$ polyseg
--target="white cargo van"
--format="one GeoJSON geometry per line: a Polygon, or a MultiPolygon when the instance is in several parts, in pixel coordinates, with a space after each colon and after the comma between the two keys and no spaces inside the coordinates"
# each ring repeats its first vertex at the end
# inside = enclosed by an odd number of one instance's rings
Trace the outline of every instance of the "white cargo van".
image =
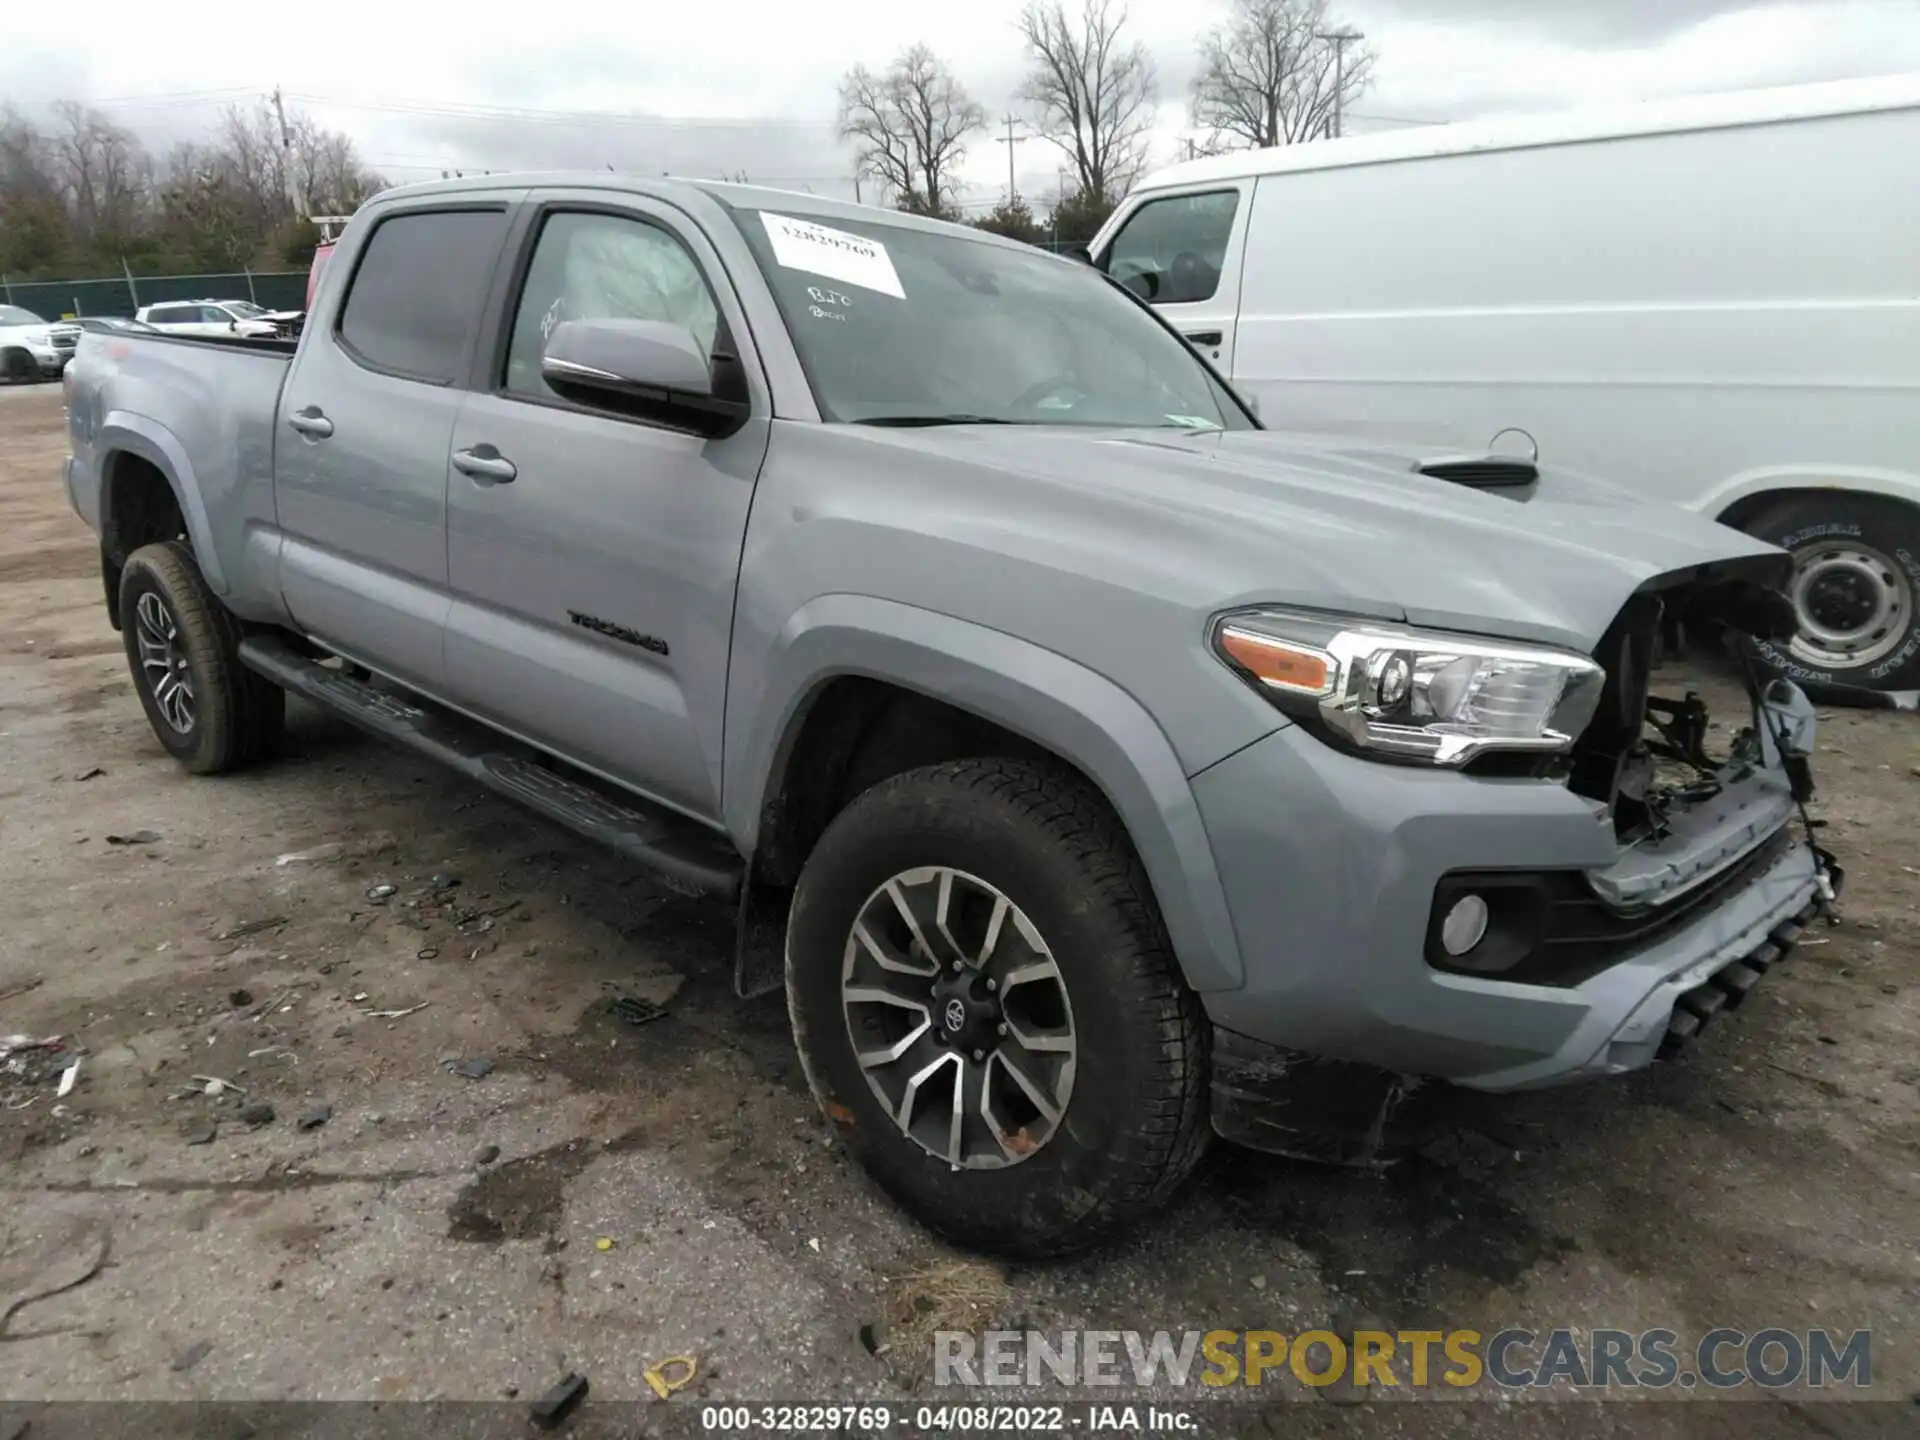
{"type": "MultiPolygon", "coordinates": [[[[1505,427],[1522,428],[1548,461],[1676,501],[1794,551],[1800,636],[1767,652],[1769,662],[1800,681],[1912,692],[1920,684],[1920,75],[1694,98],[1611,111],[1480,121],[1198,159],[1149,176],[1093,242],[1093,260],[1150,300],[1278,426],[1428,443],[1443,452],[1487,451],[1505,427]]],[[[1497,448],[1528,450],[1524,436],[1505,436],[1497,448]]]]}

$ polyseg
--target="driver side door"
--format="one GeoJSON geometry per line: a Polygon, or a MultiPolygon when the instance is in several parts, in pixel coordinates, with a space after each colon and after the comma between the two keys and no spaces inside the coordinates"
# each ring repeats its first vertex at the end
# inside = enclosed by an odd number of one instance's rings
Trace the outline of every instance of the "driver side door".
{"type": "Polygon", "coordinates": [[[1143,297],[1225,376],[1231,376],[1238,311],[1240,260],[1245,241],[1250,182],[1225,182],[1171,194],[1154,194],[1128,213],[1094,263],[1143,297]]]}

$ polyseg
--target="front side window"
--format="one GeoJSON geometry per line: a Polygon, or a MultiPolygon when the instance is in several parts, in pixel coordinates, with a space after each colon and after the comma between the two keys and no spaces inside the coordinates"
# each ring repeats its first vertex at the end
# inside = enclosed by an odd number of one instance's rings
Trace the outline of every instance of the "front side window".
{"type": "Polygon", "coordinates": [[[471,333],[484,306],[486,288],[508,223],[504,210],[405,212],[382,221],[370,236],[355,269],[339,325],[340,337],[353,356],[372,368],[436,383],[450,383],[464,370],[471,333]]]}
{"type": "Polygon", "coordinates": [[[0,327],[17,327],[42,325],[46,323],[41,317],[21,307],[0,305],[0,327]]]}
{"type": "Polygon", "coordinates": [[[546,340],[558,324],[568,320],[623,319],[673,323],[688,329],[704,354],[712,356],[719,319],[717,307],[694,258],[672,234],[647,222],[609,215],[565,212],[549,215],[542,228],[519,298],[508,354],[505,384],[510,393],[553,397],[540,371],[546,340]]]}
{"type": "Polygon", "coordinates": [[[1108,273],[1153,304],[1188,303],[1210,300],[1217,291],[1239,198],[1237,189],[1149,200],[1129,217],[1108,247],[1102,264],[1108,273]]]}
{"type": "Polygon", "coordinates": [[[735,216],[776,298],[825,419],[870,424],[988,423],[1175,428],[1252,428],[1244,413],[1183,341],[1086,264],[974,236],[958,229],[742,209],[735,216]]]}

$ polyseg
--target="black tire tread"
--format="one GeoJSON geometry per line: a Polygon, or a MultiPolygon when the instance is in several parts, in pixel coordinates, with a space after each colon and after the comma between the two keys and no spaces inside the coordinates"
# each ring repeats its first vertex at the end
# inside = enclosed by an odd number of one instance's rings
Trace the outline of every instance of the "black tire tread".
{"type": "MultiPolygon", "coordinates": [[[[238,769],[268,756],[276,745],[284,720],[284,693],[262,677],[247,669],[238,658],[243,624],[207,587],[188,544],[175,539],[145,545],[129,556],[122,574],[123,594],[137,568],[152,570],[166,591],[177,622],[193,647],[205,647],[211,694],[199,697],[198,723],[205,732],[193,756],[177,757],[194,774],[219,774],[238,769]]],[[[123,599],[123,611],[131,635],[132,612],[123,599]]]]}
{"type": "Polygon", "coordinates": [[[948,762],[890,777],[855,799],[833,823],[859,823],[861,812],[888,804],[903,792],[934,787],[1001,806],[1037,828],[1083,874],[1086,898],[1118,915],[1131,944],[1105,954],[1111,977],[1159,1038],[1159,1054],[1151,1060],[1150,1100],[1099,1191],[1068,1233],[1014,1234],[995,1246],[1007,1253],[1056,1256],[1096,1245],[1130,1226],[1164,1203],[1196,1166],[1211,1137],[1208,1115],[1211,1030],[1197,996],[1185,984],[1142,865],[1121,824],[1102,796],[1065,767],[1004,758],[974,758],[948,762]]]}

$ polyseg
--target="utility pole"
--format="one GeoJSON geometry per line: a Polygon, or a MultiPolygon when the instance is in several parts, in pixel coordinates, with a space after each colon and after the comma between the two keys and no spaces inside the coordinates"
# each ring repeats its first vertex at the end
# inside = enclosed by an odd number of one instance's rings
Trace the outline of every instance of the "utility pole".
{"type": "Polygon", "coordinates": [[[1015,146],[1030,137],[1015,135],[1015,127],[1023,123],[1009,113],[1003,120],[1007,134],[996,142],[1007,146],[1008,166],[1008,201],[1010,205],[1018,199],[1015,178],[1015,146]]]}
{"type": "Polygon", "coordinates": [[[857,205],[864,203],[862,198],[861,183],[861,176],[857,171],[853,177],[853,186],[855,193],[855,200],[857,205]]]}
{"type": "Polygon", "coordinates": [[[1316,32],[1315,38],[1335,46],[1336,71],[1333,124],[1333,136],[1338,139],[1343,133],[1344,73],[1344,50],[1346,45],[1365,38],[1362,32],[1348,29],[1334,32],[1316,32]]]}
{"type": "Polygon", "coordinates": [[[276,115],[282,146],[282,159],[287,198],[297,217],[307,217],[309,207],[299,185],[291,150],[290,130],[286,119],[281,88],[277,85],[270,98],[276,115]]]}

